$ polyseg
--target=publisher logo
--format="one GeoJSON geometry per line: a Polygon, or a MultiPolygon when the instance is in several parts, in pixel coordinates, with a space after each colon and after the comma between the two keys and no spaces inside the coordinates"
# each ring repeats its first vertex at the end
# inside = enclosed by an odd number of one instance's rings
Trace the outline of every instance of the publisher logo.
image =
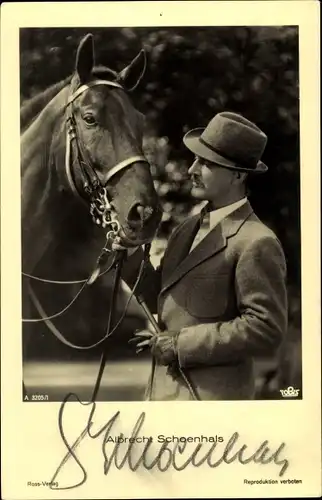
{"type": "Polygon", "coordinates": [[[294,386],[290,386],[286,389],[281,389],[280,392],[284,399],[285,398],[294,398],[298,397],[300,390],[301,389],[296,389],[292,387],[294,386]]]}

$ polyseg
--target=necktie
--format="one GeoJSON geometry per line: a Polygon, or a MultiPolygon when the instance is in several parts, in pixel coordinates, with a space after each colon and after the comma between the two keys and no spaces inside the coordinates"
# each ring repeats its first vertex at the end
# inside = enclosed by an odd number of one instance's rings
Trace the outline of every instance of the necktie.
{"type": "Polygon", "coordinates": [[[196,247],[205,236],[209,233],[210,229],[210,215],[207,211],[205,214],[201,214],[201,222],[200,227],[197,233],[190,249],[190,252],[196,247]]]}

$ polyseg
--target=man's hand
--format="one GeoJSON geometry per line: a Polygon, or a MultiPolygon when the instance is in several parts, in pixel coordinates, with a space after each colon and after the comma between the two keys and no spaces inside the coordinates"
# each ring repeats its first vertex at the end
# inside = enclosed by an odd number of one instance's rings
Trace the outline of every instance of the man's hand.
{"type": "Polygon", "coordinates": [[[129,343],[136,343],[136,353],[139,353],[148,348],[150,348],[153,356],[163,365],[169,365],[175,361],[177,357],[176,343],[176,339],[177,335],[168,335],[167,332],[162,332],[162,334],[154,334],[147,330],[145,330],[135,333],[133,338],[129,340],[129,343]]]}
{"type": "Polygon", "coordinates": [[[153,344],[155,343],[157,339],[157,335],[152,333],[148,330],[142,330],[142,331],[135,332],[133,337],[127,342],[132,343],[136,343],[136,352],[137,354],[148,348],[152,348],[153,344]]]}

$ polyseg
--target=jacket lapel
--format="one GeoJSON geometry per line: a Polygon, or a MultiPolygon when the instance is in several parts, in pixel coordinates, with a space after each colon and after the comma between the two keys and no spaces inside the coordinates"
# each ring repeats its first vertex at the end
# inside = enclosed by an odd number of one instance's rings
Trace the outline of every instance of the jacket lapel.
{"type": "Polygon", "coordinates": [[[177,234],[173,240],[169,242],[169,245],[165,253],[165,259],[169,257],[168,271],[171,275],[184,260],[189,252],[193,241],[200,227],[200,216],[199,214],[195,216],[188,219],[182,226],[177,234]]]}
{"type": "Polygon", "coordinates": [[[189,253],[190,247],[199,228],[199,217],[190,219],[178,234],[176,241],[172,249],[169,249],[169,254],[174,255],[175,263],[173,272],[163,284],[161,294],[165,291],[179,280],[195,267],[216,254],[225,248],[227,244],[227,239],[235,234],[253,211],[248,201],[246,203],[229,215],[211,231],[207,234],[201,242],[189,253]]]}

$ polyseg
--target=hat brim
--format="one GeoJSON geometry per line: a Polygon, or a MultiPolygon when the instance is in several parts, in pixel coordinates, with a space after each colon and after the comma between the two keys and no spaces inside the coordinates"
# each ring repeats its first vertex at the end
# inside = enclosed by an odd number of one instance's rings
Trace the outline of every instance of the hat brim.
{"type": "Polygon", "coordinates": [[[226,158],[215,152],[199,141],[201,135],[205,129],[203,128],[196,128],[186,133],[183,139],[184,144],[191,152],[200,157],[216,164],[223,167],[243,172],[259,174],[257,173],[263,173],[267,171],[268,167],[261,161],[257,162],[256,168],[247,168],[239,165],[231,161],[226,158]]]}

